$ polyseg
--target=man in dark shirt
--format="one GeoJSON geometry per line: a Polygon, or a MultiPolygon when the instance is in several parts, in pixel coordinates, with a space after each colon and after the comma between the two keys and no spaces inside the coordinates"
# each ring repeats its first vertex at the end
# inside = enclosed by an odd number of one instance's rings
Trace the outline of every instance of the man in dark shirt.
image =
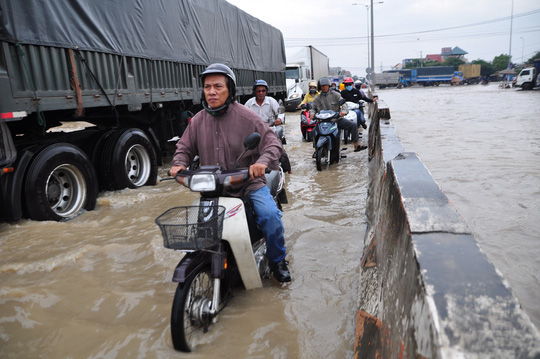
{"type": "Polygon", "coordinates": [[[282,151],[281,143],[267,124],[252,110],[234,101],[236,86],[236,78],[232,70],[223,64],[213,64],[201,73],[203,84],[203,110],[195,115],[177,145],[170,172],[175,177],[178,171],[186,169],[197,154],[200,158],[200,165],[218,165],[227,171],[236,169],[238,156],[244,151],[243,141],[250,133],[257,132],[261,135],[261,141],[256,149],[248,151],[239,161],[239,167],[248,167],[252,181],[249,181],[230,196],[249,198],[256,215],[257,222],[267,241],[267,257],[275,279],[281,282],[292,281],[285,257],[287,252],[284,243],[284,227],[281,219],[282,213],[277,207],[267,186],[264,174],[267,168],[278,169],[278,160],[282,151]]]}

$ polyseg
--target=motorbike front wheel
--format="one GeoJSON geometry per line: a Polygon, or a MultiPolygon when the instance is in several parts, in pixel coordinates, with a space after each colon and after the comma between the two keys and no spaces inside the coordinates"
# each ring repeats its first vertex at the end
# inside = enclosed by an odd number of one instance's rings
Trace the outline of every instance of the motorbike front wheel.
{"type": "Polygon", "coordinates": [[[317,169],[318,171],[322,171],[322,163],[327,161],[328,153],[328,151],[326,147],[321,147],[317,149],[316,156],[316,163],[317,169]]]}
{"type": "Polygon", "coordinates": [[[210,276],[210,265],[199,270],[191,279],[184,283],[179,283],[174,297],[171,316],[171,333],[174,349],[186,352],[191,352],[203,334],[207,332],[209,326],[212,321],[213,317],[210,311],[212,302],[214,287],[213,280],[210,276]]]}

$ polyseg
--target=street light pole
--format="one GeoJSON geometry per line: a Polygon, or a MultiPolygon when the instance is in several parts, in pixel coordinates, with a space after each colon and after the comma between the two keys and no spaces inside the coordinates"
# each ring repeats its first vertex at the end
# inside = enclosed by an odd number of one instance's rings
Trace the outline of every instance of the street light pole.
{"type": "MultiPolygon", "coordinates": [[[[374,30],[373,11],[373,0],[371,0],[370,7],[371,5],[371,61],[371,65],[374,66],[375,62],[374,61],[374,30]]],[[[374,69],[375,68],[372,67],[372,74],[374,69]]]]}
{"type": "MultiPolygon", "coordinates": [[[[352,3],[352,5],[361,5],[366,7],[367,37],[367,43],[368,69],[369,67],[373,73],[374,61],[374,38],[373,31],[374,33],[373,22],[373,0],[371,0],[370,4],[352,3]],[[370,38],[369,23],[370,25],[369,18],[369,11],[371,7],[371,52],[370,50],[370,38]],[[372,54],[370,58],[370,53],[372,54]]],[[[384,1],[380,1],[375,4],[380,4],[384,3],[384,1]]]]}

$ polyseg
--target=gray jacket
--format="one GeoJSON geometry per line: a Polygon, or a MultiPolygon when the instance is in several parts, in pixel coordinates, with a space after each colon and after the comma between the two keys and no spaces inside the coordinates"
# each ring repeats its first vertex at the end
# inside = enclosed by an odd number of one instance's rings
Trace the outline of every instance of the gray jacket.
{"type": "MultiPolygon", "coordinates": [[[[340,93],[333,91],[329,90],[326,94],[321,92],[321,94],[314,99],[312,108],[310,111],[310,116],[323,110],[331,110],[337,112],[343,112],[348,113],[348,108],[345,102],[341,107],[339,103],[342,98],[340,93]]],[[[339,118],[334,120],[334,122],[338,122],[339,118]]]]}

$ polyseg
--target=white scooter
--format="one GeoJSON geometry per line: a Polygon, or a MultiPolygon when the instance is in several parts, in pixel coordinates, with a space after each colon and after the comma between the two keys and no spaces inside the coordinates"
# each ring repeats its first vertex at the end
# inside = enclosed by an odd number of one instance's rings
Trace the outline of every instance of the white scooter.
{"type": "Polygon", "coordinates": [[[281,125],[277,125],[277,127],[274,123],[274,118],[269,121],[271,123],[270,126],[280,141],[281,141],[282,145],[286,144],[285,132],[283,126],[284,123],[285,125],[285,108],[282,104],[281,100],[279,100],[279,103],[277,119],[281,119],[281,125]]]}
{"type": "MultiPolygon", "coordinates": [[[[356,124],[357,124],[357,116],[355,111],[352,110],[356,109],[360,109],[363,111],[362,106],[363,108],[363,103],[356,103],[348,101],[346,103],[348,107],[349,111],[344,117],[346,119],[356,124]]],[[[343,138],[344,144],[347,144],[350,140],[352,143],[352,135],[349,131],[345,130],[343,132],[343,138]]],[[[363,134],[363,129],[361,126],[358,128],[359,134],[363,134]]]]}
{"type": "MultiPolygon", "coordinates": [[[[256,224],[253,212],[249,205],[241,199],[223,196],[226,189],[249,180],[249,168],[244,168],[226,172],[218,166],[201,166],[195,171],[186,170],[178,172],[176,180],[193,191],[201,192],[201,198],[193,202],[192,206],[176,207],[168,210],[155,220],[162,232],[165,247],[184,251],[185,255],[178,264],[174,272],[173,281],[178,283],[172,307],[171,320],[171,335],[175,349],[190,352],[208,330],[210,324],[216,322],[218,314],[226,305],[231,298],[233,288],[240,280],[246,290],[263,287],[261,278],[268,278],[270,274],[266,253],[266,241],[256,224]]],[[[267,183],[276,202],[280,201],[285,178],[282,170],[267,172],[267,183]]],[[[260,141],[260,134],[254,133],[244,140],[245,151],[255,148],[260,141]]]]}

